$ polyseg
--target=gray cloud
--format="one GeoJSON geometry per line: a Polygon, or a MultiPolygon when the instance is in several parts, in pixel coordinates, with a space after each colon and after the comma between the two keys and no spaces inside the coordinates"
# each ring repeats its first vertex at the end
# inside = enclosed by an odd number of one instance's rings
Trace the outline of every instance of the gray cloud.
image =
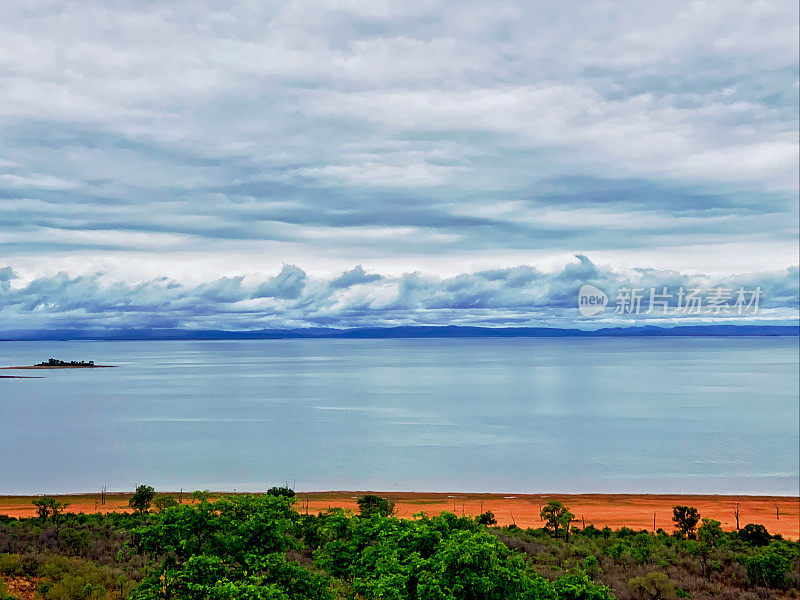
{"type": "MultiPolygon", "coordinates": [[[[797,252],[797,5],[783,2],[682,2],[659,6],[631,2],[566,5],[513,2],[319,2],[293,1],[279,5],[203,2],[4,4],[0,9],[0,133],[0,254],[29,280],[67,272],[87,277],[79,285],[103,285],[91,272],[126,281],[166,275],[178,281],[203,279],[207,303],[238,296],[237,274],[300,263],[309,273],[341,271],[357,263],[397,274],[421,269],[431,278],[468,269],[477,255],[495,267],[565,257],[580,249],[620,266],[635,262],[690,271],[768,270],[795,264],[797,252]]],[[[306,297],[305,278],[289,271],[263,286],[258,297],[287,301],[306,297]]],[[[413,306],[422,284],[398,279],[400,305],[413,306]]],[[[492,303],[484,288],[461,302],[492,303]]],[[[443,290],[435,296],[444,303],[457,292],[443,290]]]]}
{"type": "Polygon", "coordinates": [[[447,325],[591,327],[650,323],[660,325],[721,322],[778,324],[795,322],[798,317],[798,267],[778,271],[720,276],[692,274],[648,268],[620,270],[594,263],[581,254],[575,261],[556,271],[544,271],[525,265],[443,277],[415,272],[398,276],[369,274],[358,266],[332,278],[307,277],[301,268],[288,264],[275,276],[252,275],[228,277],[189,286],[163,277],[135,284],[114,280],[106,275],[74,276],[63,273],[26,282],[14,276],[8,266],[0,271],[9,283],[0,287],[0,316],[4,330],[51,328],[131,328],[172,327],[238,330],[322,326],[347,328],[401,325],[447,325]],[[609,295],[611,307],[625,288],[639,288],[645,308],[650,289],[677,294],[680,288],[708,291],[714,287],[762,291],[758,314],[739,316],[734,313],[715,315],[705,310],[697,315],[667,314],[617,314],[611,308],[595,319],[582,319],[577,310],[577,292],[584,283],[594,284],[609,295]]]}
{"type": "Polygon", "coordinates": [[[363,267],[359,265],[343,273],[329,284],[331,288],[338,289],[348,288],[355,285],[371,283],[380,280],[381,276],[377,274],[369,274],[364,271],[363,267]]]}
{"type": "Polygon", "coordinates": [[[265,298],[294,299],[298,298],[301,294],[305,285],[306,273],[301,269],[293,265],[285,265],[279,274],[258,286],[253,297],[260,298],[265,298]]]}

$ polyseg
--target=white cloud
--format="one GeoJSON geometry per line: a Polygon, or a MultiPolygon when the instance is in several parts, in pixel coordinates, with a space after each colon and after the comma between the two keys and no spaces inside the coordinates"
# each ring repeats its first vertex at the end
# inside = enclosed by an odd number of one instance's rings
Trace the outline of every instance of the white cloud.
{"type": "MultiPolygon", "coordinates": [[[[0,253],[28,281],[65,272],[133,281],[167,275],[190,286],[298,263],[311,279],[362,264],[387,277],[417,270],[440,278],[511,264],[559,262],[574,251],[585,251],[621,269],[634,264],[708,273],[784,268],[796,262],[798,156],[797,5],[784,2],[690,1],[668,4],[615,3],[427,2],[293,1],[281,4],[179,0],[132,5],[115,2],[4,3],[0,9],[0,132],[4,139],[0,170],[0,253]]],[[[388,290],[398,278],[340,292],[392,303],[388,290]]]]}
{"type": "Polygon", "coordinates": [[[526,265],[466,273],[446,277],[416,272],[396,276],[368,272],[357,266],[333,277],[310,277],[298,266],[285,265],[277,275],[250,274],[216,279],[192,285],[161,277],[136,283],[115,280],[100,273],[76,277],[65,273],[25,281],[10,267],[0,269],[0,314],[5,332],[30,329],[139,329],[153,327],[200,329],[249,330],[267,328],[322,327],[351,328],[402,325],[448,325],[585,327],[648,324],[666,325],[708,323],[792,323],[798,318],[798,267],[780,271],[715,276],[649,268],[620,271],[596,264],[581,254],[559,270],[545,271],[526,265]],[[760,313],[742,317],[735,314],[653,314],[649,316],[616,314],[611,310],[591,322],[581,318],[576,307],[578,288],[589,282],[605,290],[613,302],[622,287],[642,288],[646,303],[649,288],[666,288],[675,295],[680,288],[761,289],[760,313]]]}

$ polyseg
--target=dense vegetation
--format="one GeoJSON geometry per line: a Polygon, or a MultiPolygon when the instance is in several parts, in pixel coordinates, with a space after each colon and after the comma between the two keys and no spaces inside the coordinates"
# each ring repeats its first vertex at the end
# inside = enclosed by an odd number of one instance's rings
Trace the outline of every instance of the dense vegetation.
{"type": "Polygon", "coordinates": [[[37,500],[38,517],[27,519],[0,518],[0,573],[10,589],[0,582],[0,599],[37,597],[47,600],[161,599],[190,600],[327,600],[350,599],[412,600],[571,600],[703,598],[800,598],[800,544],[771,536],[761,525],[747,525],[737,532],[723,532],[718,521],[702,518],[692,507],[675,507],[675,533],[569,527],[573,515],[557,501],[542,508],[543,529],[498,528],[490,512],[475,519],[446,513],[436,516],[418,515],[413,520],[392,517],[393,503],[374,495],[359,499],[360,515],[337,509],[316,515],[303,515],[293,509],[294,493],[288,487],[271,489],[267,495],[212,498],[205,492],[194,493],[192,503],[179,503],[170,497],[157,497],[151,487],[141,485],[130,502],[135,514],[72,514],[50,499],[37,500]]]}

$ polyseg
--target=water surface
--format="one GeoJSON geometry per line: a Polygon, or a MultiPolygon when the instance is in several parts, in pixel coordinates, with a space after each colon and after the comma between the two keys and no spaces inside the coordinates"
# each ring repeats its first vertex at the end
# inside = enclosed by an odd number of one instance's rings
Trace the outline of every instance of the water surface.
{"type": "Polygon", "coordinates": [[[756,338],[480,339],[167,341],[147,342],[0,342],[0,365],[32,364],[52,357],[115,364],[121,368],[2,372],[43,375],[45,379],[0,379],[0,493],[30,493],[129,489],[142,481],[163,489],[257,490],[287,481],[298,489],[365,489],[439,491],[564,492],[654,492],[792,494],[798,493],[798,346],[794,338],[756,338]]]}

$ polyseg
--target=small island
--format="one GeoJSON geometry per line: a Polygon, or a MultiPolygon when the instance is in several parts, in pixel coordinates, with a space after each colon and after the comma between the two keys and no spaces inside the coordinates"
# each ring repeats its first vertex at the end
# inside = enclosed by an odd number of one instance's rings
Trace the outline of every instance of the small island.
{"type": "Polygon", "coordinates": [[[95,367],[94,361],[69,361],[69,362],[60,360],[53,358],[51,358],[46,362],[39,363],[32,366],[39,367],[75,367],[79,368],[84,367],[95,367]]]}
{"type": "Polygon", "coordinates": [[[53,358],[50,358],[48,361],[26,366],[4,367],[6,369],[46,369],[69,368],[107,368],[116,367],[116,365],[98,365],[93,362],[95,361],[65,361],[53,358]]]}

